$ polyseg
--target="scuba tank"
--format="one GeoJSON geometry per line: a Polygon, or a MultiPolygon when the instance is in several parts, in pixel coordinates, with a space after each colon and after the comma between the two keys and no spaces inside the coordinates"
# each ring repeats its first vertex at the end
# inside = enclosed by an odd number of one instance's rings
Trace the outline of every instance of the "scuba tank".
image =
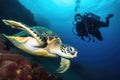
{"type": "Polygon", "coordinates": [[[89,17],[98,21],[100,21],[100,16],[97,15],[92,13],[87,13],[83,16],[85,17],[89,17]]]}

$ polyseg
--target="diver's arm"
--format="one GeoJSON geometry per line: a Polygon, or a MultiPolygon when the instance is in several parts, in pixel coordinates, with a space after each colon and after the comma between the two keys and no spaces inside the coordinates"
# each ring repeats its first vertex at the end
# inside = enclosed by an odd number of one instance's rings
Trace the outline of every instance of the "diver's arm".
{"type": "Polygon", "coordinates": [[[108,27],[109,25],[109,19],[113,17],[115,15],[111,14],[108,14],[107,18],[106,16],[106,22],[100,22],[100,26],[103,27],[108,27]]]}
{"type": "Polygon", "coordinates": [[[107,17],[105,22],[101,21],[99,22],[99,26],[102,27],[108,27],[109,25],[109,18],[108,20],[107,17]]]}

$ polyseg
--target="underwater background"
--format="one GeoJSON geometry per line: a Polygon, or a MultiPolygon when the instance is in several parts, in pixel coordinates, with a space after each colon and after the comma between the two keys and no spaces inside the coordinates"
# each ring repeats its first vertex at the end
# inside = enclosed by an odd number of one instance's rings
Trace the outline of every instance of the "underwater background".
{"type": "MultiPolygon", "coordinates": [[[[60,74],[56,73],[56,69],[59,65],[57,64],[59,64],[58,60],[54,59],[51,59],[41,58],[25,54],[28,58],[30,58],[38,63],[40,62],[48,71],[54,74],[56,74],[63,77],[64,80],[120,80],[120,0],[80,0],[80,9],[79,11],[82,15],[86,12],[92,12],[100,16],[101,20],[105,21],[105,17],[110,13],[112,13],[115,15],[110,19],[110,23],[109,27],[105,28],[100,28],[103,37],[103,41],[99,41],[96,39],[94,43],[92,42],[88,42],[80,40],[80,38],[73,34],[72,30],[73,26],[72,23],[75,14],[74,9],[76,5],[74,0],[18,0],[23,6],[33,14],[34,19],[32,22],[31,19],[28,15],[24,15],[24,13],[28,14],[27,13],[26,11],[19,11],[19,9],[10,9],[4,8],[2,2],[6,1],[7,3],[7,0],[1,0],[0,3],[0,14],[4,17],[0,17],[0,21],[1,20],[5,18],[8,19],[12,19],[20,21],[30,26],[38,25],[47,27],[54,31],[55,32],[60,36],[64,44],[69,44],[75,47],[78,51],[79,52],[77,57],[71,60],[71,65],[70,69],[66,72],[62,74],[60,74]],[[10,13],[11,15],[18,12],[18,14],[10,17],[9,18],[9,13],[3,14],[2,15],[2,11],[6,12],[11,10],[15,12],[11,13],[10,13]],[[26,21],[23,20],[27,19],[26,20],[26,21]],[[7,15],[8,17],[5,16],[7,15]]],[[[2,24],[1,22],[0,29],[0,33],[5,33],[10,34],[15,33],[6,28],[2,28],[2,24]]],[[[9,1],[7,4],[11,2],[12,3],[14,4],[14,7],[17,7],[18,5],[14,3],[14,0],[13,1],[9,1]]]]}

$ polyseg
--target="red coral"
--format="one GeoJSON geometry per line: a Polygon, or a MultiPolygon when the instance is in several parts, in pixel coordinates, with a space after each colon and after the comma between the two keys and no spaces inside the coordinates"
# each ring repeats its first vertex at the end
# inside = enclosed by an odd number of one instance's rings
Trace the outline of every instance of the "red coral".
{"type": "Polygon", "coordinates": [[[25,58],[20,55],[16,54],[3,54],[1,55],[0,56],[0,78],[2,78],[2,80],[4,79],[7,80],[5,79],[14,80],[62,80],[60,79],[59,79],[55,76],[51,76],[51,74],[46,71],[41,67],[39,66],[35,66],[27,61],[25,58]]]}
{"type": "Polygon", "coordinates": [[[0,77],[4,78],[2,79],[18,80],[32,80],[32,76],[31,78],[32,75],[32,71],[31,73],[32,70],[30,65],[31,65],[27,60],[20,55],[14,54],[4,54],[0,55],[0,77]]]}
{"type": "Polygon", "coordinates": [[[51,74],[50,74],[43,69],[44,68],[37,67],[33,69],[33,79],[36,80],[48,80],[51,74]]]}

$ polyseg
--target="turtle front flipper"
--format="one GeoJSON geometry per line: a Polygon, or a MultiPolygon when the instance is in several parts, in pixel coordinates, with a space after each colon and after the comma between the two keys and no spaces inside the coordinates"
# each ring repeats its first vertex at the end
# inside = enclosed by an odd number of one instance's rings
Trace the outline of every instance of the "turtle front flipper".
{"type": "Polygon", "coordinates": [[[71,60],[67,59],[61,57],[60,67],[57,69],[58,73],[64,73],[66,70],[67,72],[67,70],[70,66],[70,61],[71,60]]]}
{"type": "Polygon", "coordinates": [[[30,28],[23,24],[19,22],[12,20],[7,20],[3,19],[2,21],[7,25],[12,26],[10,27],[14,28],[26,31],[27,32],[30,34],[32,35],[30,36],[33,36],[37,41],[39,45],[39,47],[46,47],[47,43],[47,41],[45,37],[41,34],[38,35],[37,33],[30,28]]]}

